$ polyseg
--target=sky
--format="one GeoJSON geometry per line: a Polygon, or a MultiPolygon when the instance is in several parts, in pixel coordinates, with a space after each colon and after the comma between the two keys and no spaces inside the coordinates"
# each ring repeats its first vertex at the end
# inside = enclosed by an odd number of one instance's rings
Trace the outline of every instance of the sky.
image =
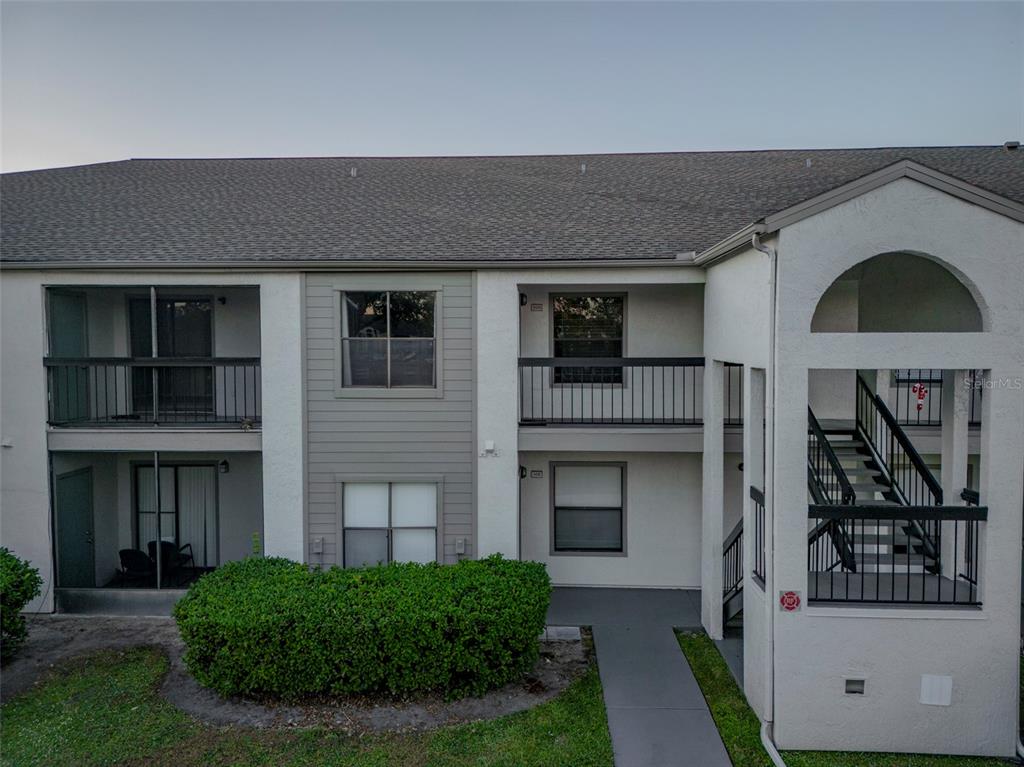
{"type": "Polygon", "coordinates": [[[514,3],[84,2],[30,2],[3,2],[0,59],[0,166],[10,171],[143,157],[346,156],[522,154],[979,144],[1024,140],[1024,2],[824,3],[514,3]]]}

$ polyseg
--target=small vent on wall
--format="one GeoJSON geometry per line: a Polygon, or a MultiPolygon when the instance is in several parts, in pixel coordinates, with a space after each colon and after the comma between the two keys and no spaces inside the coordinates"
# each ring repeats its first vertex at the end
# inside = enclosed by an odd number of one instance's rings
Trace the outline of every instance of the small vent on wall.
{"type": "Polygon", "coordinates": [[[865,692],[865,679],[845,679],[845,692],[849,695],[863,695],[865,692]]]}

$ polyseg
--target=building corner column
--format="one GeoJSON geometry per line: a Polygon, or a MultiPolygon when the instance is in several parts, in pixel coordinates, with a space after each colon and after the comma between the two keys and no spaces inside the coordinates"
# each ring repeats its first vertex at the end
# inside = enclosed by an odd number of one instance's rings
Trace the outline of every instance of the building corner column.
{"type": "Polygon", "coordinates": [[[709,359],[705,368],[703,394],[702,522],[702,558],[701,563],[702,625],[713,640],[723,637],[723,596],[722,547],[724,534],[724,363],[709,359]]]}

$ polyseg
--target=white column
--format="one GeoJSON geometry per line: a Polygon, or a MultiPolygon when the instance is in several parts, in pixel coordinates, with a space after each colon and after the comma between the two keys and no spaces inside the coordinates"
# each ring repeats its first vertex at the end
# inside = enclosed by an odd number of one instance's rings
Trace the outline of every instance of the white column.
{"type": "Polygon", "coordinates": [[[722,547],[724,539],[724,364],[708,358],[705,368],[703,394],[702,549],[702,624],[713,640],[723,636],[723,615],[722,596],[723,592],[722,547]]]}
{"type": "Polygon", "coordinates": [[[305,561],[304,427],[302,314],[305,307],[302,292],[303,281],[300,274],[277,274],[260,277],[262,444],[264,553],[269,556],[280,556],[299,561],[305,561]]]}
{"type": "Polygon", "coordinates": [[[753,486],[764,492],[764,468],[765,450],[764,440],[765,394],[765,370],[746,366],[744,372],[745,387],[743,393],[743,425],[744,484],[743,491],[744,517],[744,539],[746,567],[744,573],[745,577],[752,572],[755,562],[756,551],[754,509],[749,490],[753,486]]]}
{"type": "MultiPolygon", "coordinates": [[[[941,473],[940,480],[943,491],[943,504],[950,506],[961,506],[960,492],[967,486],[968,456],[968,430],[970,393],[967,380],[967,370],[944,370],[941,399],[941,473]]],[[[959,536],[954,535],[956,526],[952,522],[943,524],[942,547],[941,553],[944,574],[955,579],[963,558],[964,531],[961,523],[959,536]],[[958,543],[961,551],[953,550],[958,543]]]]}
{"type": "Polygon", "coordinates": [[[47,413],[47,382],[42,360],[46,348],[43,291],[39,272],[6,272],[0,275],[0,345],[3,351],[0,361],[3,395],[0,399],[0,543],[39,570],[43,583],[40,595],[26,606],[26,611],[53,611],[54,574],[50,518],[50,497],[46,423],[47,413]]]}
{"type": "Polygon", "coordinates": [[[513,274],[480,270],[475,277],[476,366],[477,504],[477,554],[480,558],[497,552],[511,559],[519,556],[518,363],[520,313],[516,280],[513,274]]]}
{"type": "Polygon", "coordinates": [[[1017,731],[1014,713],[1018,704],[1019,649],[1021,604],[1021,542],[1024,499],[1024,367],[1010,360],[1005,366],[987,371],[987,385],[982,400],[980,470],[980,503],[988,509],[988,521],[980,526],[979,583],[984,612],[988,614],[989,623],[985,631],[986,639],[998,647],[999,652],[988,655],[988,676],[994,681],[989,696],[993,710],[1009,713],[999,730],[1003,740],[999,749],[1004,753],[1012,752],[1017,731]]]}

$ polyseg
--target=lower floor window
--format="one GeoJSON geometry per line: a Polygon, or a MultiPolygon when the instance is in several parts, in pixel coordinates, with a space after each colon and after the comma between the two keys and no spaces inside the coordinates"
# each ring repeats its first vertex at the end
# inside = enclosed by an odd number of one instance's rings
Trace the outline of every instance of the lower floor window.
{"type": "Polygon", "coordinates": [[[342,491],[343,537],[343,563],[345,567],[361,567],[394,562],[434,562],[437,558],[437,533],[438,485],[434,483],[402,482],[345,482],[342,491]]]}
{"type": "Polygon", "coordinates": [[[594,463],[590,464],[556,464],[553,468],[553,549],[557,552],[623,552],[625,466],[621,464],[594,463]]]}

